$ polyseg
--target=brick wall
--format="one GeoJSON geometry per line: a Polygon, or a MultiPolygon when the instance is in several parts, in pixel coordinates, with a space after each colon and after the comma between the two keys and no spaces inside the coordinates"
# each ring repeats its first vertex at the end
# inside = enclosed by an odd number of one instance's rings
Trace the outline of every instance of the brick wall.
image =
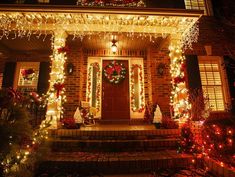
{"type": "Polygon", "coordinates": [[[66,74],[65,85],[66,92],[65,93],[67,98],[67,102],[64,105],[65,112],[64,116],[67,117],[72,117],[75,111],[79,104],[79,101],[81,101],[83,86],[82,88],[83,78],[83,66],[82,68],[83,63],[82,54],[82,50],[79,48],[77,48],[70,46],[70,51],[67,55],[67,60],[65,66],[65,71],[66,69],[67,63],[72,63],[74,66],[74,70],[72,74],[70,75],[67,74],[67,72],[65,72],[66,74]]]}
{"type": "Polygon", "coordinates": [[[169,115],[170,113],[169,104],[170,102],[171,84],[170,68],[170,64],[169,51],[166,47],[163,48],[159,50],[157,49],[153,49],[153,48],[149,50],[150,60],[149,59],[150,64],[151,78],[152,102],[153,103],[157,103],[160,107],[164,115],[169,115]],[[157,72],[157,68],[160,64],[164,64],[165,66],[164,72],[162,76],[157,72]]]}

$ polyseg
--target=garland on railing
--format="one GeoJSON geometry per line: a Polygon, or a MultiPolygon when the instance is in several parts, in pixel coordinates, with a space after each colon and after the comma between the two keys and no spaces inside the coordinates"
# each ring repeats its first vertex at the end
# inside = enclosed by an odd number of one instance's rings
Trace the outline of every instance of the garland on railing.
{"type": "Polygon", "coordinates": [[[108,7],[106,6],[121,7],[146,7],[145,1],[143,0],[77,0],[77,5],[80,6],[104,6],[108,7]]]}
{"type": "Polygon", "coordinates": [[[94,62],[96,63],[91,63],[88,70],[88,78],[87,85],[88,83],[87,90],[87,101],[90,102],[91,100],[92,84],[93,79],[92,76],[93,68],[96,68],[97,70],[96,76],[97,80],[96,79],[97,84],[96,91],[96,106],[95,106],[98,113],[100,110],[100,95],[101,89],[100,91],[101,83],[101,70],[98,62],[94,62]]]}
{"type": "Polygon", "coordinates": [[[7,151],[1,151],[0,157],[2,161],[0,165],[0,170],[2,170],[5,175],[15,176],[22,165],[26,166],[30,166],[32,162],[30,160],[34,155],[39,146],[46,137],[47,139],[48,133],[46,128],[50,126],[50,122],[42,121],[40,127],[31,134],[31,127],[29,123],[29,118],[26,110],[28,110],[32,103],[33,102],[39,106],[45,106],[44,100],[35,93],[31,93],[28,97],[23,95],[19,92],[11,88],[3,90],[0,90],[0,99],[1,131],[1,137],[3,138],[1,143],[2,149],[7,151]],[[2,114],[3,111],[8,114],[2,114]],[[3,126],[6,127],[4,130],[3,126]]]}
{"type": "Polygon", "coordinates": [[[140,113],[144,111],[145,107],[144,98],[144,89],[143,76],[143,72],[142,65],[138,64],[132,64],[131,69],[131,74],[130,72],[131,76],[130,75],[131,79],[131,83],[130,81],[131,87],[131,108],[133,112],[140,112],[140,113]],[[137,68],[138,68],[139,82],[140,83],[138,83],[140,87],[139,98],[140,102],[139,107],[138,109],[136,105],[135,104],[135,100],[138,99],[135,95],[135,88],[134,84],[135,86],[134,73],[134,69],[137,68]]]}
{"type": "MultiPolygon", "coordinates": [[[[44,140],[48,138],[48,133],[47,129],[50,125],[50,122],[42,121],[40,128],[33,133],[33,136],[31,141],[23,146],[23,147],[16,152],[8,155],[1,163],[2,166],[5,174],[12,173],[16,172],[18,169],[20,165],[25,164],[26,166],[27,161],[29,161],[30,157],[36,152],[39,146],[44,140]]],[[[27,163],[32,163],[30,162],[27,163]]]]}

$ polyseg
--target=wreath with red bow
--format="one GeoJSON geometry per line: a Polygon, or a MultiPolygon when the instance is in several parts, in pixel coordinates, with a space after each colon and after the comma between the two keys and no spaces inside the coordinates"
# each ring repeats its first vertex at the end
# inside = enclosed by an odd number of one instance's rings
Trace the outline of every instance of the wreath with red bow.
{"type": "Polygon", "coordinates": [[[113,61],[111,62],[106,66],[105,67],[103,72],[106,79],[111,83],[117,84],[121,82],[121,81],[125,79],[126,71],[126,69],[123,64],[117,61],[113,61]]]}
{"type": "Polygon", "coordinates": [[[34,69],[30,68],[28,69],[23,69],[21,70],[21,74],[24,80],[33,80],[35,77],[35,73],[34,69]]]}

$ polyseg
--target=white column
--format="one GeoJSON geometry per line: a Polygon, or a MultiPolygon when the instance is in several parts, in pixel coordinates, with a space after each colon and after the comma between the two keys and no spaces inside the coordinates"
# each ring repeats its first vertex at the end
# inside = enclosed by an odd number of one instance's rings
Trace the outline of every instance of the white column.
{"type": "Polygon", "coordinates": [[[50,80],[50,84],[48,92],[48,103],[47,108],[46,119],[47,121],[51,121],[51,127],[49,128],[55,129],[57,128],[57,124],[60,118],[62,117],[63,113],[63,102],[67,100],[64,94],[65,89],[64,88],[64,81],[65,77],[64,66],[66,59],[67,59],[66,54],[67,51],[65,46],[66,42],[66,38],[67,36],[66,32],[62,30],[59,30],[54,32],[54,40],[52,41],[52,45],[53,53],[51,57],[51,67],[50,80]]]}
{"type": "Polygon", "coordinates": [[[189,118],[189,114],[191,107],[190,103],[188,101],[188,89],[186,88],[185,79],[185,57],[184,57],[182,49],[181,36],[176,35],[172,35],[170,41],[170,47],[169,45],[170,54],[169,54],[171,61],[170,69],[171,74],[172,82],[171,80],[172,85],[171,100],[171,104],[173,111],[173,118],[181,123],[182,123],[186,122],[189,118]]]}

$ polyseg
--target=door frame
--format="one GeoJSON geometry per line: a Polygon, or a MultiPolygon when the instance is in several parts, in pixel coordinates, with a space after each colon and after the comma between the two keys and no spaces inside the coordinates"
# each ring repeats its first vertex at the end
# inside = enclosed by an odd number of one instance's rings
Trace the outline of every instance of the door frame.
{"type": "MultiPolygon", "coordinates": [[[[101,115],[102,103],[102,78],[103,64],[103,60],[124,60],[128,61],[128,67],[129,73],[126,74],[129,74],[129,96],[130,102],[129,100],[130,108],[129,112],[130,116],[130,119],[143,119],[144,115],[144,111],[140,112],[136,111],[136,112],[133,111],[131,105],[131,95],[130,97],[131,91],[131,65],[134,64],[138,64],[142,66],[142,70],[143,88],[143,104],[145,104],[145,98],[144,79],[144,64],[143,62],[144,58],[140,57],[121,57],[113,56],[110,56],[106,57],[88,57],[88,61],[87,70],[89,71],[89,68],[92,63],[96,62],[99,64],[101,72],[100,81],[100,99],[99,97],[100,103],[100,111],[97,112],[97,118],[102,119],[101,115]]],[[[92,97],[88,94],[90,94],[88,91],[88,81],[87,79],[86,88],[86,101],[89,101],[91,104],[91,99],[88,99],[88,97],[92,97]]],[[[87,72],[87,76],[88,78],[88,74],[89,72],[87,72]]]]}

